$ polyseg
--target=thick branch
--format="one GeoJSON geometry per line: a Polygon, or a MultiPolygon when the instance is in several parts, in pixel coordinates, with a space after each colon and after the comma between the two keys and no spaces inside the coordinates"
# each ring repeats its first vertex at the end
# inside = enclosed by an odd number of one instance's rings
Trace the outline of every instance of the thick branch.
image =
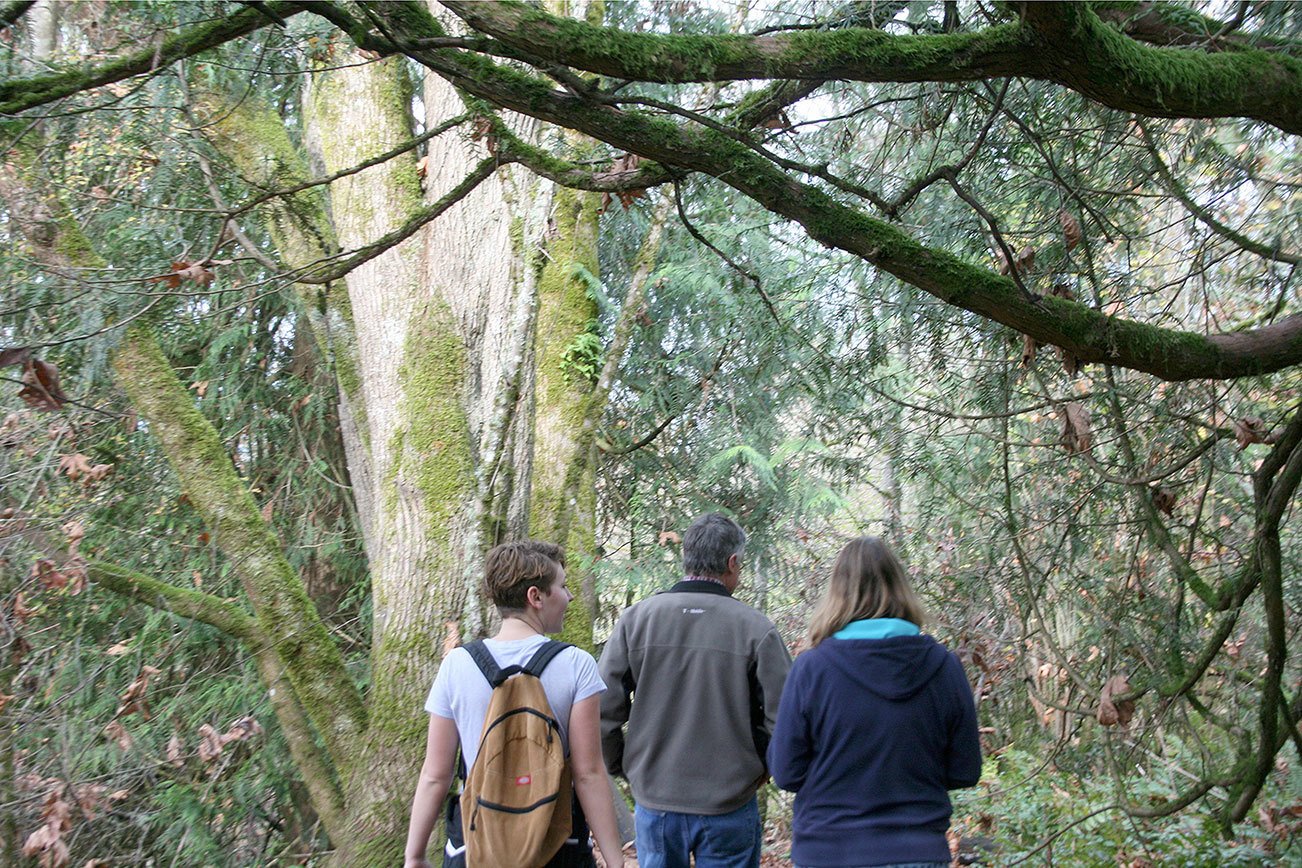
{"type": "Polygon", "coordinates": [[[1083,3],[1025,3],[1025,24],[1005,24],[970,33],[901,36],[859,28],[828,32],[808,31],[760,36],[682,36],[625,32],[553,16],[521,3],[447,1],[446,5],[478,31],[548,61],[624,79],[664,82],[717,81],[767,78],[911,82],[918,81],[967,81],[997,77],[1027,77],[1055,82],[1115,108],[1161,117],[1251,117],[1293,133],[1302,132],[1302,60],[1255,49],[1218,53],[1143,45],[1104,23],[1083,3]]]}
{"type": "Polygon", "coordinates": [[[327,834],[335,841],[342,832],[342,797],[322,754],[316,747],[311,726],[285,674],[285,666],[259,627],[255,618],[235,605],[201,592],[177,587],[116,564],[92,560],[86,565],[89,578],[99,585],[138,602],[210,625],[241,641],[257,663],[279,724],[327,834]]]}
{"type": "Polygon", "coordinates": [[[112,361],[122,385],[162,446],[186,493],[199,511],[219,547],[232,562],[268,641],[284,662],[296,692],[320,734],[333,761],[342,769],[355,754],[356,740],[365,732],[366,718],[361,698],[344,666],[342,657],[298,578],[283,555],[211,424],[203,417],[173,371],[151,333],[133,327],[112,361]]]}
{"type": "Polygon", "coordinates": [[[496,171],[505,161],[499,157],[488,157],[481,161],[474,170],[437,201],[423,206],[399,227],[381,237],[377,240],[339,258],[304,269],[303,273],[292,275],[295,282],[307,284],[325,284],[343,277],[364,263],[374,259],[408,238],[462,199],[496,171]]]}
{"type": "MultiPolygon", "coordinates": [[[[795,180],[748,147],[716,131],[588,103],[569,94],[553,91],[547,82],[476,55],[446,49],[413,51],[409,54],[464,89],[494,104],[577,130],[665,165],[711,174],[775,212],[797,221],[819,242],[848,251],[944,301],[1063,348],[1085,362],[1103,362],[1148,372],[1165,379],[1232,378],[1270,372],[1302,362],[1302,315],[1253,331],[1209,336],[1180,332],[1111,317],[1078,303],[1055,297],[1034,299],[1021,292],[1012,280],[915,241],[900,229],[840,203],[819,188],[795,180]]],[[[405,23],[418,26],[407,5],[386,4],[385,9],[401,8],[405,23]]],[[[375,40],[372,46],[389,47],[385,40],[375,40]]]]}
{"type": "Polygon", "coordinates": [[[87,565],[87,574],[90,580],[116,593],[158,609],[207,624],[239,640],[252,649],[265,643],[254,617],[233,604],[219,598],[194,590],[178,587],[116,564],[91,560],[87,565]]]}
{"type": "MultiPolygon", "coordinates": [[[[67,96],[162,68],[179,59],[192,56],[267,26],[271,21],[261,10],[246,8],[233,14],[186,28],[162,41],[160,45],[150,44],[130,56],[116,59],[92,68],[76,68],[65,72],[9,81],[0,84],[0,114],[11,114],[48,103],[67,96]]],[[[273,2],[265,4],[266,10],[280,17],[296,14],[301,9],[293,2],[273,2]]]]}

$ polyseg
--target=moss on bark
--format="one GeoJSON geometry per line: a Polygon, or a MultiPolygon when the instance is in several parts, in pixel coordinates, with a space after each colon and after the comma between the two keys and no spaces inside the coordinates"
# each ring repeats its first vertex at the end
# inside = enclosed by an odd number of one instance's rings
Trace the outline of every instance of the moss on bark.
{"type": "Polygon", "coordinates": [[[359,694],[347,673],[340,654],[293,569],[289,565],[211,424],[201,415],[148,330],[134,327],[112,359],[116,373],[142,417],[148,420],[186,492],[240,578],[264,633],[284,662],[292,684],[335,764],[343,766],[353,754],[352,742],[366,730],[366,716],[359,694]]]}

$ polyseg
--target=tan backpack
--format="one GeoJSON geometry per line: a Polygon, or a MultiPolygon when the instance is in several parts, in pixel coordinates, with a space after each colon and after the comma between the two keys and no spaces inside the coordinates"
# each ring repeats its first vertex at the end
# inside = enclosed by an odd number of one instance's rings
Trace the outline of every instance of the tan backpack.
{"type": "Polygon", "coordinates": [[[542,646],[525,666],[499,667],[481,640],[465,646],[493,688],[474,766],[470,769],[460,801],[468,868],[539,868],[549,862],[571,834],[573,789],[570,770],[557,722],[539,679],[547,664],[570,644],[550,640],[542,646]]]}

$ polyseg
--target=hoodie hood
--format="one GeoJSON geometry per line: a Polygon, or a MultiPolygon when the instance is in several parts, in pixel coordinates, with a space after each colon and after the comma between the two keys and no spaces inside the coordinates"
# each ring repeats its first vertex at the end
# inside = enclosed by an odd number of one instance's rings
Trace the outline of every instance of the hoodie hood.
{"type": "Polygon", "coordinates": [[[928,634],[880,639],[827,639],[810,652],[822,656],[829,668],[837,671],[852,684],[879,697],[894,701],[907,700],[923,689],[938,673],[950,653],[928,634]]]}

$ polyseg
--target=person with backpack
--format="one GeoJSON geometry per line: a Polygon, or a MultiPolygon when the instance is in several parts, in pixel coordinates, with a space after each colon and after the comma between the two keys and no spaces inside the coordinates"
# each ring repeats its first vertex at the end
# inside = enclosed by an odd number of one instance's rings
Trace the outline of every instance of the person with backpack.
{"type": "Polygon", "coordinates": [[[760,863],[762,837],[756,795],[767,776],[764,758],[791,658],[775,626],[765,615],[731,596],[739,584],[746,534],[735,521],[717,512],[698,517],[682,536],[684,578],[672,587],[625,609],[603,651],[600,668],[608,689],[601,699],[603,753],[610,773],[627,777],[634,795],[637,853],[641,868],[686,868],[694,856],[696,868],[756,868],[760,863]]]}
{"type": "Polygon", "coordinates": [[[585,868],[596,864],[588,838],[589,826],[607,866],[621,868],[623,859],[610,788],[601,756],[599,695],[605,689],[592,656],[579,648],[549,640],[545,634],[559,632],[571,594],[565,586],[564,551],[550,543],[528,540],[498,545],[485,558],[485,586],[502,619],[496,636],[451,650],[442,661],[425,706],[430,716],[426,754],[413,799],[404,868],[431,868],[425,851],[458,766],[456,750],[461,749],[464,792],[448,806],[448,841],[443,860],[444,868],[585,868]]]}
{"type": "Polygon", "coordinates": [[[786,685],[768,754],[769,769],[777,786],[795,793],[791,858],[801,868],[948,868],[952,860],[946,835],[952,810],[948,790],[976,785],[981,775],[982,759],[973,693],[958,657],[920,630],[925,614],[908,581],[904,566],[882,539],[863,536],[848,543],[837,556],[828,585],[809,625],[809,649],[796,658],[786,685]]]}

